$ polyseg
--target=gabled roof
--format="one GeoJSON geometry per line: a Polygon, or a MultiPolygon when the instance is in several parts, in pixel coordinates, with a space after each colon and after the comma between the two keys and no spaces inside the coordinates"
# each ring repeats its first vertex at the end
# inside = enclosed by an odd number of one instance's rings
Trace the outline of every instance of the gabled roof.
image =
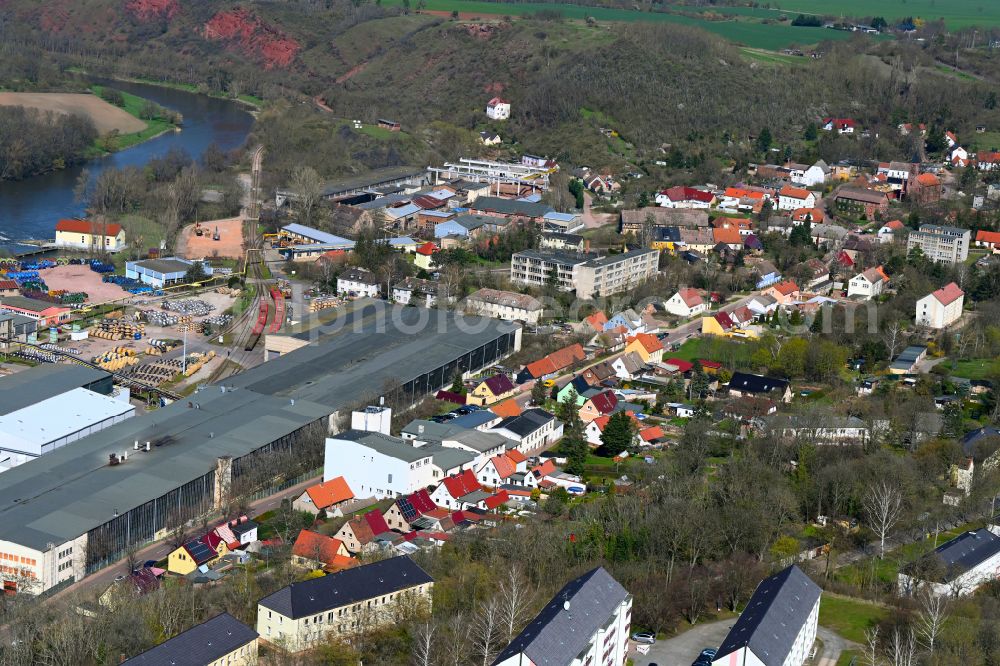
{"type": "Polygon", "coordinates": [[[354,535],[356,541],[363,546],[371,542],[375,536],[367,520],[362,516],[356,516],[346,523],[344,527],[348,527],[354,535]]]}
{"type": "Polygon", "coordinates": [[[494,427],[492,430],[496,430],[505,429],[523,439],[546,425],[556,418],[553,415],[539,408],[533,408],[527,410],[516,416],[506,418],[494,427]]]}
{"type": "Polygon", "coordinates": [[[776,284],[771,287],[772,288],[779,293],[786,296],[793,294],[800,291],[798,285],[792,280],[786,280],[776,284]]]}
{"type": "Polygon", "coordinates": [[[675,186],[659,192],[672,201],[676,202],[681,201],[695,201],[703,203],[711,203],[715,198],[713,194],[709,192],[690,187],[682,186],[675,186]]]}
{"type": "Polygon", "coordinates": [[[664,349],[662,343],[657,336],[647,333],[639,333],[634,336],[626,340],[630,344],[634,341],[638,341],[639,343],[647,353],[653,353],[664,349]]]}
{"type": "Polygon", "coordinates": [[[689,371],[693,368],[693,363],[682,359],[674,358],[670,358],[663,361],[664,365],[676,368],[676,372],[685,373],[689,371]]]}
{"type": "Polygon", "coordinates": [[[821,592],[820,588],[794,565],[762,581],[758,586],[744,610],[718,650],[717,661],[746,646],[763,664],[783,664],[792,648],[804,623],[808,621],[812,610],[819,600],[821,592]]]}
{"type": "Polygon", "coordinates": [[[716,313],[713,317],[720,326],[723,331],[727,331],[735,326],[730,316],[727,312],[721,312],[716,313]]]}
{"type": "Polygon", "coordinates": [[[508,660],[523,653],[533,666],[561,666],[572,663],[589,643],[596,631],[610,619],[619,606],[629,598],[629,594],[602,566],[567,583],[528,625],[494,660],[494,665],[508,660]]]}
{"type": "Polygon", "coordinates": [[[515,448],[507,450],[506,454],[507,458],[511,460],[515,465],[527,461],[527,458],[522,452],[515,448]]]}
{"type": "Polygon", "coordinates": [[[161,666],[174,663],[178,666],[191,666],[213,663],[231,653],[257,639],[259,633],[227,613],[223,613],[180,634],[124,662],[130,666],[161,666]]]}
{"type": "Polygon", "coordinates": [[[291,584],[257,602],[263,607],[294,619],[314,615],[321,612],[396,592],[434,581],[431,577],[407,556],[400,556],[349,569],[333,574],[291,584]]]}
{"type": "Polygon", "coordinates": [[[206,544],[200,539],[192,539],[181,546],[192,560],[198,566],[210,561],[219,555],[210,546],[206,544]]]}
{"type": "Polygon", "coordinates": [[[617,397],[612,391],[608,390],[593,396],[589,400],[598,412],[605,415],[613,412],[618,403],[617,397]]]}
{"type": "Polygon", "coordinates": [[[328,507],[354,498],[354,494],[349,487],[344,477],[338,476],[328,481],[317,484],[307,489],[306,492],[317,509],[324,509],[328,507]]]}
{"type": "Polygon", "coordinates": [[[728,386],[732,389],[745,393],[768,393],[775,390],[783,393],[788,388],[789,384],[788,380],[741,372],[736,372],[733,375],[728,386]]]}
{"type": "Polygon", "coordinates": [[[499,373],[487,379],[483,383],[487,386],[494,396],[499,396],[515,390],[516,386],[507,375],[499,373]]]}
{"type": "Polygon", "coordinates": [[[651,426],[640,431],[639,436],[643,441],[648,442],[660,439],[665,436],[661,427],[657,426],[651,426]]]}
{"type": "Polygon", "coordinates": [[[507,418],[520,415],[522,411],[521,407],[514,398],[512,398],[496,404],[495,404],[490,407],[490,411],[501,417],[507,418]]]}
{"type": "Polygon", "coordinates": [[[948,582],[975,568],[990,558],[1000,553],[1000,538],[984,527],[974,531],[968,531],[943,544],[933,551],[928,557],[938,557],[943,562],[945,569],[943,582],[948,582]]]}
{"type": "Polygon", "coordinates": [[[537,478],[541,478],[555,472],[556,468],[554,461],[551,459],[547,459],[534,467],[531,471],[537,478]]]}
{"type": "Polygon", "coordinates": [[[459,474],[447,477],[443,479],[443,483],[448,493],[455,499],[459,499],[475,491],[481,490],[481,486],[476,478],[475,474],[471,469],[467,469],[459,474]]]}
{"type": "Polygon", "coordinates": [[[989,231],[985,230],[978,230],[976,236],[976,241],[993,244],[1000,244],[1000,232],[989,231]]]}
{"type": "Polygon", "coordinates": [[[108,223],[102,224],[96,221],[76,219],[61,219],[57,222],[56,229],[57,232],[62,232],[111,236],[117,236],[122,230],[121,225],[116,223],[108,223]]]}
{"type": "Polygon", "coordinates": [[[302,528],[293,546],[292,553],[299,557],[324,563],[333,563],[343,544],[339,539],[321,534],[302,528]]]}
{"type": "Polygon", "coordinates": [[[883,228],[891,230],[897,230],[905,228],[904,224],[901,220],[893,220],[886,223],[883,228]]]}
{"type": "Polygon", "coordinates": [[[372,534],[375,536],[391,531],[386,522],[382,513],[379,509],[375,509],[366,513],[365,513],[363,517],[371,530],[372,534]]]}
{"type": "Polygon", "coordinates": [[[779,196],[801,200],[805,200],[813,193],[806,189],[802,188],[797,188],[791,185],[785,185],[779,192],[779,196]]]}
{"type": "Polygon", "coordinates": [[[437,246],[433,243],[428,241],[417,248],[416,252],[422,255],[429,256],[433,254],[438,250],[437,246]]]}
{"type": "Polygon", "coordinates": [[[491,496],[483,501],[488,510],[493,510],[506,503],[510,498],[506,490],[501,490],[500,492],[491,496]]]}
{"type": "Polygon", "coordinates": [[[964,292],[958,286],[955,282],[951,282],[944,287],[933,292],[932,295],[942,306],[947,306],[959,298],[964,296],[964,292]]]}
{"type": "Polygon", "coordinates": [[[516,464],[505,455],[498,455],[492,457],[490,460],[494,467],[498,475],[501,480],[508,478],[516,472],[516,464]]]}
{"type": "Polygon", "coordinates": [[[713,239],[716,243],[724,243],[728,245],[735,244],[742,245],[743,242],[742,237],[739,232],[739,228],[735,226],[728,226],[724,227],[716,227],[712,229],[713,239]]]}
{"type": "Polygon", "coordinates": [[[586,323],[590,325],[596,332],[602,332],[604,329],[604,324],[608,323],[608,319],[604,312],[599,311],[589,316],[585,319],[586,323]]]}

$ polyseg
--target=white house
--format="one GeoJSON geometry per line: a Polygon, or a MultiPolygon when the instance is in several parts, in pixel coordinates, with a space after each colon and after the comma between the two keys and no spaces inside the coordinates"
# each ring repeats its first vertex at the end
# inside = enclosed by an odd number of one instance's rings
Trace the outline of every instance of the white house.
{"type": "Polygon", "coordinates": [[[487,288],[483,288],[468,296],[464,302],[466,309],[471,312],[484,316],[493,317],[509,321],[522,321],[529,324],[536,324],[543,313],[543,306],[541,302],[529,295],[487,288]]]}
{"type": "Polygon", "coordinates": [[[481,131],[480,134],[480,141],[485,145],[490,146],[497,145],[501,143],[501,138],[498,133],[493,132],[481,131]]]}
{"type": "Polygon", "coordinates": [[[801,168],[797,168],[792,171],[790,180],[795,184],[801,185],[805,187],[810,187],[824,183],[827,178],[829,172],[829,168],[825,162],[821,160],[811,166],[805,167],[805,165],[794,165],[801,168]]]}
{"type": "Polygon", "coordinates": [[[525,666],[529,664],[611,664],[620,665],[625,663],[629,648],[632,610],[632,595],[615,580],[602,566],[566,584],[528,625],[493,661],[493,666],[525,666]]]}
{"type": "Polygon", "coordinates": [[[760,583],[742,613],[717,651],[713,666],[802,666],[807,660],[816,637],[821,591],[819,587],[797,567],[793,565],[760,583]]]}
{"type": "Polygon", "coordinates": [[[632,380],[640,376],[645,366],[644,362],[637,352],[628,352],[619,355],[611,361],[611,366],[618,378],[624,380],[632,380]]]}
{"type": "Polygon", "coordinates": [[[861,300],[870,300],[881,294],[888,280],[888,278],[881,266],[868,269],[852,278],[849,282],[847,296],[850,297],[857,297],[861,300]]]}
{"type": "Polygon", "coordinates": [[[878,230],[877,235],[879,242],[884,244],[893,242],[903,231],[906,228],[902,221],[898,220],[893,220],[886,223],[878,230]]]}
{"type": "Polygon", "coordinates": [[[418,448],[401,439],[380,433],[360,430],[349,430],[326,439],[324,474],[324,482],[331,480],[334,476],[343,476],[357,497],[374,497],[378,499],[407,495],[437,482],[432,451],[422,447],[418,448]]]}
{"type": "Polygon", "coordinates": [[[486,109],[486,115],[493,120],[504,120],[509,119],[511,110],[511,104],[499,97],[493,97],[488,103],[486,109]]]}
{"type": "Polygon", "coordinates": [[[966,532],[940,546],[927,556],[936,558],[943,567],[942,575],[936,580],[924,580],[917,577],[913,568],[909,567],[899,574],[898,581],[900,592],[904,594],[912,594],[921,589],[926,589],[938,595],[963,596],[971,594],[979,587],[988,581],[997,579],[1000,571],[1000,538],[989,529],[982,528],[966,532]]]}
{"type": "Polygon", "coordinates": [[[517,450],[526,455],[535,450],[555,442],[563,436],[563,424],[551,414],[543,410],[535,408],[526,410],[520,415],[506,418],[487,432],[499,434],[517,442],[517,450]]]}
{"type": "Polygon", "coordinates": [[[513,456],[509,453],[493,456],[477,469],[476,474],[479,481],[484,485],[496,488],[505,484],[525,485],[521,483],[516,483],[515,478],[523,479],[531,475],[527,475],[527,457],[513,449],[513,456]]]}
{"type": "Polygon", "coordinates": [[[664,305],[666,311],[676,316],[688,318],[703,313],[708,309],[706,304],[696,289],[690,288],[682,288],[666,301],[664,305]]]}
{"type": "Polygon", "coordinates": [[[814,193],[808,190],[794,187],[790,185],[787,185],[779,191],[778,200],[778,210],[795,210],[801,208],[814,208],[816,203],[816,197],[814,193]]]}
{"type": "Polygon", "coordinates": [[[361,297],[377,297],[380,293],[380,284],[379,280],[373,272],[362,268],[351,268],[337,277],[337,293],[347,295],[355,295],[361,297]]]}
{"type": "Polygon", "coordinates": [[[942,329],[957,321],[961,316],[964,303],[964,292],[953,282],[916,301],[915,323],[919,326],[924,326],[936,329],[942,329]]]}

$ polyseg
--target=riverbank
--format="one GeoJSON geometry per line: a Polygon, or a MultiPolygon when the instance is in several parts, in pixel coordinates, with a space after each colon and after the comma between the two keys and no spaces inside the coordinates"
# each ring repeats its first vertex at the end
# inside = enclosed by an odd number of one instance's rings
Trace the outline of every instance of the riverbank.
{"type": "MultiPolygon", "coordinates": [[[[120,108],[146,125],[145,129],[133,133],[121,134],[113,132],[98,138],[94,144],[95,154],[89,157],[94,157],[126,149],[138,144],[155,138],[171,131],[179,131],[181,126],[161,117],[149,119],[142,118],[142,110],[151,101],[124,91],[119,91],[125,103],[120,108]]],[[[100,97],[104,87],[99,85],[92,85],[91,90],[96,96],[100,97]]]]}
{"type": "Polygon", "coordinates": [[[195,85],[171,81],[162,81],[148,78],[115,76],[92,75],[83,69],[74,67],[66,70],[67,72],[83,76],[95,76],[96,78],[122,82],[149,85],[202,95],[213,98],[237,103],[251,107],[257,112],[264,106],[264,99],[252,95],[244,94],[233,97],[219,92],[204,90],[195,85]]]}

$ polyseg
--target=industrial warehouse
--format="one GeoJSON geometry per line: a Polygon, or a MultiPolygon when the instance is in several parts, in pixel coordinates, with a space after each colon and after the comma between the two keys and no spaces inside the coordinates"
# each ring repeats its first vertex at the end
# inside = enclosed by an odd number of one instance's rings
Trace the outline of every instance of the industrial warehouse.
{"type": "Polygon", "coordinates": [[[419,308],[394,308],[397,325],[387,322],[384,329],[362,309],[353,312],[349,323],[335,332],[320,332],[317,343],[305,344],[316,332],[307,330],[292,336],[299,348],[227,380],[224,386],[208,387],[143,417],[139,415],[4,472],[0,489],[0,556],[19,565],[2,569],[5,590],[39,593],[66,581],[80,579],[120,559],[132,547],[163,537],[193,518],[224,511],[233,497],[269,494],[315,473],[322,467],[324,438],[334,427],[338,410],[386,389],[391,378],[399,378],[397,399],[411,400],[449,384],[456,372],[475,372],[514,352],[520,345],[520,326],[471,316],[460,326],[454,313],[449,313],[416,331],[419,322],[428,315],[419,308]]]}

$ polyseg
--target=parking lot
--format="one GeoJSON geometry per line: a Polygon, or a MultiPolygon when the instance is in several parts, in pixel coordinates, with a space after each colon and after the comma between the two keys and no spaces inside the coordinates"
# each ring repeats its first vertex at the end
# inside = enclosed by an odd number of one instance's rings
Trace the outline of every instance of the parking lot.
{"type": "Polygon", "coordinates": [[[640,654],[634,649],[630,651],[629,656],[636,666],[648,666],[652,664],[659,666],[691,666],[703,648],[718,648],[736,621],[734,618],[722,621],[698,625],[676,637],[657,641],[646,655],[640,654]]]}

